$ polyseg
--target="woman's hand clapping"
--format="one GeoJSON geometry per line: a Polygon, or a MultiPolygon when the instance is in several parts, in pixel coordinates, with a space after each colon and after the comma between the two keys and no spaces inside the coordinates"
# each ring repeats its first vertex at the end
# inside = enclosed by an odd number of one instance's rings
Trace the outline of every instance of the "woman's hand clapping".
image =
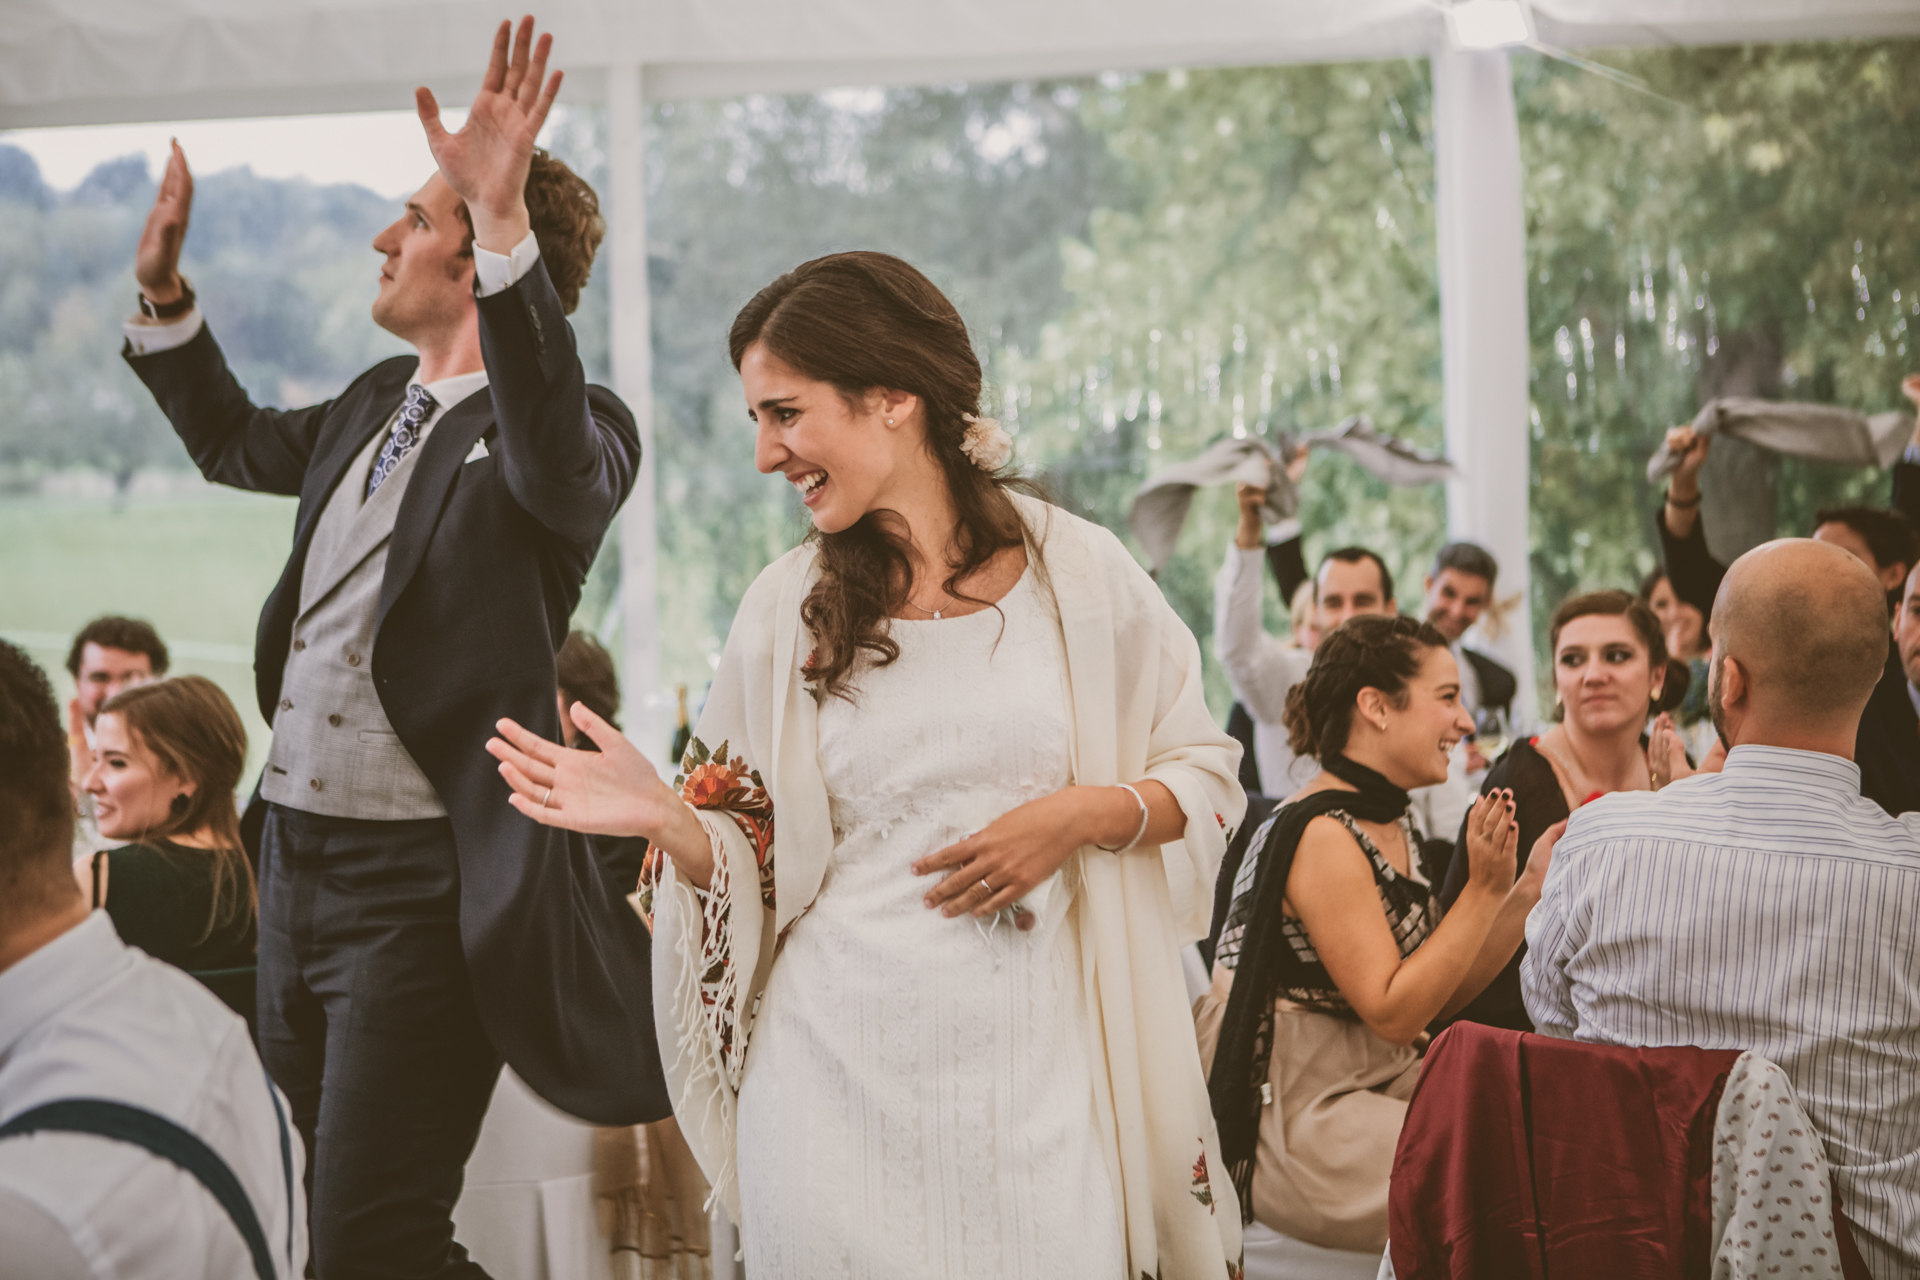
{"type": "Polygon", "coordinates": [[[1511,789],[1500,789],[1483,794],[1471,809],[1465,824],[1468,864],[1468,887],[1505,895],[1514,884],[1517,859],[1517,823],[1511,789]]]}
{"type": "Polygon", "coordinates": [[[1690,776],[1696,771],[1688,761],[1682,737],[1669,714],[1663,713],[1655,719],[1649,732],[1646,752],[1652,788],[1657,791],[1674,782],[1690,776]]]}

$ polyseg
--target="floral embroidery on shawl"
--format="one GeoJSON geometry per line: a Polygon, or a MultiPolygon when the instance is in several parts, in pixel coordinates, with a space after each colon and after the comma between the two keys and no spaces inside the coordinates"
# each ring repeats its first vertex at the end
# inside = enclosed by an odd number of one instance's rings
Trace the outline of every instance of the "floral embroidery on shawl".
{"type": "Polygon", "coordinates": [[[1191,1193],[1198,1202],[1209,1209],[1210,1213],[1215,1211],[1215,1202],[1211,1190],[1206,1153],[1203,1144],[1199,1156],[1192,1168],[1192,1188],[1191,1193]]]}
{"type": "Polygon", "coordinates": [[[726,813],[743,832],[754,852],[759,872],[761,898],[767,910],[775,910],[775,894],[773,851],[774,819],[772,802],[760,774],[738,756],[727,759],[729,744],[723,741],[716,750],[709,750],[698,737],[691,738],[674,784],[692,808],[726,813]]]}
{"type": "MultiPolygon", "coordinates": [[[[673,784],[692,808],[726,814],[745,836],[756,860],[761,901],[768,912],[774,911],[773,806],[762,778],[741,756],[728,757],[728,742],[710,750],[697,736],[691,739],[673,784]]],[[[737,1085],[737,1062],[734,1051],[734,1014],[740,986],[735,967],[729,916],[733,903],[730,873],[725,858],[716,856],[709,888],[694,891],[702,906],[702,940],[698,983],[701,1001],[721,1055],[737,1085]]],[[[643,865],[640,893],[641,912],[651,928],[655,894],[665,870],[657,850],[650,850],[643,865]]]]}

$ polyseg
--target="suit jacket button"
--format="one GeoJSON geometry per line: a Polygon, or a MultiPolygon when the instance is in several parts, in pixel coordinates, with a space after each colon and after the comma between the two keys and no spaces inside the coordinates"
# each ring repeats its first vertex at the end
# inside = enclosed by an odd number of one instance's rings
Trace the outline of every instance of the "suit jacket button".
{"type": "Polygon", "coordinates": [[[309,781],[310,790],[317,792],[323,790],[323,783],[319,778],[314,778],[309,781]]]}
{"type": "Polygon", "coordinates": [[[296,652],[300,652],[304,650],[305,646],[304,640],[299,639],[295,639],[292,644],[292,649],[296,652]]]}
{"type": "Polygon", "coordinates": [[[356,667],[360,665],[361,657],[356,653],[349,653],[346,660],[349,667],[356,667]]]}
{"type": "Polygon", "coordinates": [[[293,706],[290,699],[282,698],[278,705],[281,711],[291,710],[293,706]]]}
{"type": "Polygon", "coordinates": [[[337,713],[331,713],[327,718],[329,726],[338,727],[342,724],[342,717],[337,713]]]}

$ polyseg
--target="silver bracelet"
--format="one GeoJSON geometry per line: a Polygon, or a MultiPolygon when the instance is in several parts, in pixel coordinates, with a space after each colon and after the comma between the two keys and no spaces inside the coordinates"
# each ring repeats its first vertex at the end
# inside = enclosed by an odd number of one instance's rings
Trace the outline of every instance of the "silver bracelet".
{"type": "Polygon", "coordinates": [[[1140,820],[1139,825],[1131,840],[1122,846],[1112,847],[1096,844],[1097,848],[1110,853],[1120,854],[1129,851],[1138,845],[1146,832],[1150,817],[1148,806],[1137,790],[1130,784],[1113,784],[1131,794],[1140,808],[1140,820]]]}

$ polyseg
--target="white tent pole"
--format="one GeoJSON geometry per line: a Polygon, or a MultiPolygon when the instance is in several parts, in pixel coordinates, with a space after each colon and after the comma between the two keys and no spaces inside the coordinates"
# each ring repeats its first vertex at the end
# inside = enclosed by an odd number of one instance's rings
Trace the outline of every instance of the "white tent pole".
{"type": "Polygon", "coordinates": [[[645,109],[640,65],[609,67],[606,94],[609,181],[608,226],[610,281],[610,361],[614,389],[634,413],[642,448],[640,475],[619,520],[622,573],[623,707],[627,734],[670,776],[666,755],[670,730],[667,701],[661,692],[657,587],[656,486],[657,464],[652,423],[651,348],[643,161],[645,109]]]}
{"type": "Polygon", "coordinates": [[[1449,536],[1481,544],[1494,554],[1501,569],[1495,597],[1521,596],[1502,639],[1487,646],[1517,674],[1520,687],[1514,709],[1518,726],[1533,723],[1535,698],[1528,549],[1530,470],[1529,342],[1519,140],[1509,58],[1505,51],[1466,52],[1443,43],[1432,56],[1438,242],[1446,446],[1462,477],[1448,485],[1449,536]]]}

